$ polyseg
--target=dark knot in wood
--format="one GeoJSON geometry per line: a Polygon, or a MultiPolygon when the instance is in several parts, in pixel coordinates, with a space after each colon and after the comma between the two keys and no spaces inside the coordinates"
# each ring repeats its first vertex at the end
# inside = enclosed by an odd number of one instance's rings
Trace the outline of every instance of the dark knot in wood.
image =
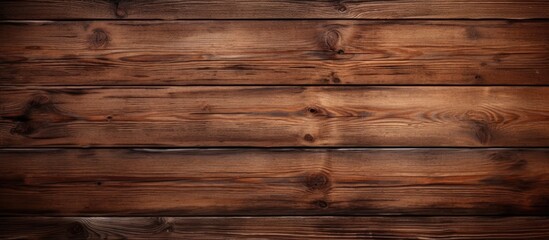
{"type": "Polygon", "coordinates": [[[304,139],[305,141],[309,142],[313,142],[315,141],[314,137],[310,134],[305,134],[304,139]]]}
{"type": "Polygon", "coordinates": [[[499,163],[506,164],[508,170],[514,170],[518,171],[522,170],[527,166],[528,162],[520,157],[519,155],[513,152],[509,151],[499,151],[489,155],[490,159],[499,163]]]}
{"type": "Polygon", "coordinates": [[[314,114],[318,113],[318,110],[315,108],[308,108],[308,112],[312,113],[310,114],[314,114]]]}
{"type": "Polygon", "coordinates": [[[347,8],[341,0],[337,0],[335,3],[335,8],[336,8],[338,12],[343,13],[347,12],[348,9],[347,8]]]}
{"type": "Polygon", "coordinates": [[[317,173],[307,176],[307,177],[305,181],[305,184],[309,190],[320,190],[327,189],[329,186],[330,182],[329,178],[326,174],[322,173],[317,173]]]}
{"type": "Polygon", "coordinates": [[[493,125],[495,124],[493,120],[494,116],[491,115],[490,112],[484,111],[474,110],[470,110],[465,113],[465,119],[470,123],[476,137],[481,144],[485,144],[489,142],[492,138],[493,125]]]}
{"type": "Polygon", "coordinates": [[[86,228],[82,223],[78,222],[73,222],[75,223],[70,224],[67,230],[71,236],[72,237],[74,237],[74,239],[88,239],[88,234],[86,230],[86,228]]]}
{"type": "Polygon", "coordinates": [[[123,0],[112,0],[114,13],[117,18],[124,18],[128,15],[126,7],[123,6],[122,1],[123,0]]]}
{"type": "Polygon", "coordinates": [[[339,49],[341,38],[341,33],[333,28],[325,33],[324,40],[326,47],[331,51],[338,52],[336,53],[340,54],[339,52],[344,50],[339,49]]]}
{"type": "Polygon", "coordinates": [[[30,106],[28,107],[39,107],[47,104],[50,103],[50,99],[47,95],[40,94],[33,96],[29,101],[28,105],[30,106]]]}
{"type": "Polygon", "coordinates": [[[484,144],[488,143],[491,139],[491,129],[490,124],[485,121],[481,120],[471,120],[472,125],[476,136],[480,143],[484,144]]]}
{"type": "Polygon", "coordinates": [[[331,81],[334,83],[341,83],[341,79],[339,78],[335,72],[332,72],[330,76],[331,81]]]}
{"type": "Polygon", "coordinates": [[[32,122],[18,122],[14,128],[10,129],[10,134],[15,135],[15,134],[22,135],[27,136],[25,135],[30,135],[36,131],[36,128],[32,122]]]}
{"type": "Polygon", "coordinates": [[[326,201],[322,200],[316,200],[318,201],[314,201],[313,204],[318,207],[324,209],[328,207],[328,203],[326,201]]]}
{"type": "Polygon", "coordinates": [[[52,104],[50,98],[46,95],[38,94],[31,97],[24,108],[22,114],[16,116],[2,117],[17,122],[14,128],[10,129],[10,133],[14,135],[17,134],[27,136],[32,134],[40,127],[40,123],[32,120],[32,115],[33,111],[47,112],[52,109],[52,104]]]}
{"type": "Polygon", "coordinates": [[[155,228],[160,229],[161,229],[162,232],[173,232],[175,231],[175,227],[168,219],[161,217],[159,217],[155,219],[155,228]]]}
{"type": "Polygon", "coordinates": [[[103,48],[107,47],[109,43],[111,40],[109,34],[105,31],[101,29],[94,29],[92,34],[89,36],[88,41],[90,47],[94,49],[103,48]]]}
{"type": "Polygon", "coordinates": [[[315,106],[309,106],[304,109],[305,114],[308,114],[309,116],[316,117],[328,116],[329,114],[327,110],[321,107],[315,106]]]}

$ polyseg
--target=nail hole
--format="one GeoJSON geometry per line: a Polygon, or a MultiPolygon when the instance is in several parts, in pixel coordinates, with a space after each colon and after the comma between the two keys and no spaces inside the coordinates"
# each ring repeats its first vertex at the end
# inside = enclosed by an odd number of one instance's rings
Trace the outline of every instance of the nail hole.
{"type": "Polygon", "coordinates": [[[337,51],[337,54],[341,54],[340,55],[345,53],[344,50],[340,49],[337,51]]]}

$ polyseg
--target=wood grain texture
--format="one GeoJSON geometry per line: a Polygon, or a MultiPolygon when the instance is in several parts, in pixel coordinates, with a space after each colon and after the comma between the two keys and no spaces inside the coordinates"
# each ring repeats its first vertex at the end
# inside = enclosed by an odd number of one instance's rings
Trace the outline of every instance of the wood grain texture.
{"type": "Polygon", "coordinates": [[[104,1],[98,0],[76,1],[50,0],[27,0],[23,1],[15,0],[1,2],[0,19],[148,19],[261,19],[284,18],[294,19],[329,18],[391,19],[398,18],[412,19],[431,18],[441,19],[456,18],[462,19],[503,18],[521,19],[536,18],[549,18],[549,2],[542,0],[531,0],[527,1],[513,0],[474,1],[429,0],[343,1],[321,0],[310,1],[288,0],[212,0],[190,1],[156,0],[130,0],[104,1]]]}
{"type": "Polygon", "coordinates": [[[325,21],[77,21],[16,21],[0,23],[0,84],[5,85],[260,85],[358,84],[496,85],[547,85],[549,72],[549,22],[538,21],[356,21],[325,21]]]}
{"type": "Polygon", "coordinates": [[[543,147],[549,144],[549,87],[353,87],[156,87],[152,88],[122,87],[77,87],[3,88],[0,92],[0,145],[7,147],[52,146],[255,146],[259,147],[310,146],[460,146],[464,147],[517,146],[543,147]]]}
{"type": "Polygon", "coordinates": [[[21,217],[17,218],[0,218],[0,238],[5,239],[189,239],[457,239],[479,239],[483,240],[506,239],[549,239],[549,219],[540,217],[516,217],[496,218],[474,217],[317,217],[204,217],[159,217],[155,218],[135,217],[125,218],[117,217],[101,218],[95,217],[83,218],[75,217],[59,218],[37,217],[21,217]]]}
{"type": "Polygon", "coordinates": [[[0,171],[0,215],[30,215],[43,214],[61,216],[110,215],[164,215],[174,216],[197,215],[409,215],[516,215],[549,215],[549,149],[529,149],[333,149],[303,150],[281,149],[79,149],[0,149],[0,157],[3,161],[0,171]]]}

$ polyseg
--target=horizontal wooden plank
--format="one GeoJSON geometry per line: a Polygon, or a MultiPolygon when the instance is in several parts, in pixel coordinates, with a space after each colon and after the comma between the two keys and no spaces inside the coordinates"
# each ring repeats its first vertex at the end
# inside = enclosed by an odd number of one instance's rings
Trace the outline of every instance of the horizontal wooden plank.
{"type": "Polygon", "coordinates": [[[469,18],[473,19],[486,18],[511,18],[516,19],[539,18],[549,18],[549,2],[542,0],[531,0],[527,1],[511,0],[478,1],[420,0],[352,1],[306,1],[284,0],[212,0],[190,1],[156,0],[109,1],[95,0],[80,1],[46,0],[5,0],[0,4],[0,19],[118,19],[122,18],[129,19],[235,19],[310,18],[341,18],[384,19],[401,18],[410,19],[433,18],[441,19],[456,18],[469,18]]]}
{"type": "Polygon", "coordinates": [[[0,218],[0,238],[5,239],[150,239],[307,239],[480,239],[484,240],[505,239],[549,239],[549,218],[537,217],[513,217],[497,218],[475,217],[292,217],[161,217],[154,218],[136,217],[112,217],[104,218],[90,217],[86,218],[78,217],[57,218],[47,217],[29,217],[7,218],[0,218]]]}
{"type": "Polygon", "coordinates": [[[312,150],[272,149],[210,149],[206,150],[190,149],[0,149],[2,164],[0,171],[0,215],[31,215],[42,214],[67,216],[84,215],[151,215],[164,214],[172,216],[199,215],[389,215],[397,214],[424,215],[491,215],[508,214],[549,215],[549,149],[507,149],[316,149],[312,150]]]}
{"type": "Polygon", "coordinates": [[[515,85],[549,85],[549,22],[538,21],[359,21],[326,21],[80,21],[76,22],[28,21],[0,22],[0,84],[5,85],[207,85],[257,84],[261,85],[356,84],[370,84],[515,85]]]}
{"type": "Polygon", "coordinates": [[[122,87],[76,87],[0,88],[0,145],[6,147],[53,146],[255,146],[259,147],[310,146],[452,146],[471,147],[504,146],[518,147],[523,146],[544,147],[549,145],[549,87],[304,87],[158,87],[152,88],[122,87]]]}

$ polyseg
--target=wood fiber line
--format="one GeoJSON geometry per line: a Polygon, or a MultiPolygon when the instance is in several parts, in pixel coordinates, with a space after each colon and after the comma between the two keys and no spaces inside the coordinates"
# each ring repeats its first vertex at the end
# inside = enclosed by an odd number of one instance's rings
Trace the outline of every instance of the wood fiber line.
{"type": "Polygon", "coordinates": [[[0,145],[4,147],[91,146],[246,146],[267,147],[320,146],[413,146],[418,147],[441,146],[476,147],[506,146],[511,147],[544,147],[549,145],[549,116],[548,87],[353,87],[166,87],[144,88],[129,87],[65,88],[56,87],[26,88],[5,88],[0,91],[0,145]]]}
{"type": "Polygon", "coordinates": [[[0,170],[0,215],[39,215],[44,214],[60,216],[140,215],[161,216],[226,215],[415,215],[547,215],[549,211],[549,165],[547,149],[407,149],[300,150],[282,149],[277,150],[257,149],[75,149],[2,149],[0,155],[4,166],[0,170]]]}
{"type": "Polygon", "coordinates": [[[420,19],[424,18],[441,19],[457,18],[462,19],[505,18],[518,19],[541,18],[549,18],[549,2],[542,0],[531,0],[527,1],[513,0],[470,1],[430,0],[344,1],[336,1],[264,0],[234,0],[230,1],[222,0],[183,1],[163,0],[128,0],[105,1],[98,0],[76,1],[50,0],[11,0],[1,2],[0,19],[147,19],[263,19],[284,18],[295,19],[326,18],[386,19],[420,19]]]}
{"type": "Polygon", "coordinates": [[[549,21],[371,21],[324,20],[320,21],[80,21],[76,22],[32,21],[0,22],[0,85],[256,85],[324,85],[358,84],[409,85],[547,85],[549,72],[549,21]]]}

